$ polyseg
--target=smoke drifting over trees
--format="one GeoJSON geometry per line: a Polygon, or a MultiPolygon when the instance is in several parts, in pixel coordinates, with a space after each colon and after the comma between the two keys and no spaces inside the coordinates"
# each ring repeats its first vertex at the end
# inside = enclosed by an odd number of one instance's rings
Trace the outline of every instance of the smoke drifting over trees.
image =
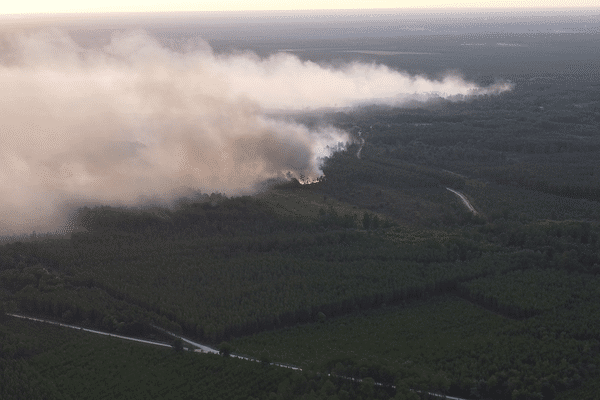
{"type": "Polygon", "coordinates": [[[63,223],[67,211],[83,204],[112,204],[135,205],[150,201],[167,203],[191,190],[216,191],[228,194],[247,193],[260,181],[289,174],[315,176],[319,174],[319,157],[351,139],[348,134],[333,127],[314,129],[266,116],[265,111],[311,110],[326,107],[346,107],[378,103],[400,106],[407,100],[426,100],[432,97],[453,98],[500,92],[511,88],[503,84],[483,88],[452,75],[438,82],[394,71],[382,65],[352,64],[336,69],[302,61],[284,52],[263,60],[252,54],[217,56],[206,42],[197,42],[185,52],[176,52],[164,47],[142,30],[113,36],[110,44],[98,49],[82,48],[61,30],[49,29],[32,32],[16,32],[0,35],[0,205],[0,228],[5,234],[58,228],[63,223]]]}

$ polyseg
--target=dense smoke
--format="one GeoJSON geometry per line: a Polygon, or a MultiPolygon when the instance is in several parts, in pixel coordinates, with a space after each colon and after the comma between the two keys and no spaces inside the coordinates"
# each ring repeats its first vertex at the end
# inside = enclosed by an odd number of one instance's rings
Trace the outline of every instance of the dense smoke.
{"type": "Polygon", "coordinates": [[[109,44],[100,49],[84,49],[60,30],[45,30],[32,33],[13,33],[0,36],[0,185],[0,234],[49,229],[61,225],[66,210],[85,204],[112,204],[133,205],[151,201],[167,203],[190,190],[231,194],[251,192],[256,183],[271,178],[293,175],[317,176],[319,172],[318,157],[350,139],[346,133],[332,127],[311,130],[304,126],[266,117],[264,110],[299,110],[378,103],[401,105],[406,100],[476,95],[507,90],[506,86],[482,88],[454,77],[433,81],[394,71],[384,66],[353,64],[337,69],[323,67],[283,53],[263,60],[251,54],[222,56],[214,54],[206,43],[198,42],[186,52],[176,52],[163,47],[143,31],[114,36],[109,44]]]}

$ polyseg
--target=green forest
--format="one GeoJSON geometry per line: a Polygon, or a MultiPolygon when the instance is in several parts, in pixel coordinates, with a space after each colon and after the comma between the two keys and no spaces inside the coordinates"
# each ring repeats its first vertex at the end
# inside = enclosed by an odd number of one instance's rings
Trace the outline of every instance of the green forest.
{"type": "Polygon", "coordinates": [[[312,183],[296,180],[278,184],[257,195],[230,197],[215,192],[182,199],[173,207],[132,208],[108,206],[83,207],[72,217],[77,229],[69,235],[34,233],[19,237],[4,237],[0,249],[0,399],[328,399],[426,399],[438,394],[469,399],[599,399],[600,389],[600,97],[597,83],[577,86],[558,86],[523,78],[512,92],[465,102],[438,100],[401,109],[381,106],[295,117],[300,124],[329,124],[351,133],[354,143],[323,161],[323,177],[312,183]],[[169,341],[155,326],[222,350],[220,355],[195,353],[123,341],[10,317],[15,313],[141,338],[169,341]],[[461,192],[476,209],[473,214],[450,189],[461,192]],[[270,362],[297,365],[301,370],[283,369],[270,362]],[[253,357],[258,363],[227,356],[231,353],[253,357]]]}

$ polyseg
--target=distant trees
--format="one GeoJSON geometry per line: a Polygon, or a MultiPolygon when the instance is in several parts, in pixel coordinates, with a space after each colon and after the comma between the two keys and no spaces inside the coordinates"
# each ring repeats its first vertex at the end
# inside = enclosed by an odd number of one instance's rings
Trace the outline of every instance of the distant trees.
{"type": "Polygon", "coordinates": [[[321,323],[324,323],[326,320],[326,315],[322,312],[318,312],[317,317],[317,321],[321,323]]]}
{"type": "Polygon", "coordinates": [[[227,357],[229,357],[232,351],[232,346],[227,342],[221,342],[219,346],[218,345],[219,352],[222,356],[227,357]]]}
{"type": "Polygon", "coordinates": [[[363,214],[362,223],[363,227],[365,230],[374,229],[378,229],[380,226],[380,220],[378,216],[377,215],[368,213],[369,212],[364,212],[363,214]]]}
{"type": "Polygon", "coordinates": [[[172,342],[172,346],[175,352],[182,352],[184,348],[183,341],[181,338],[174,338],[172,342]]]}
{"type": "Polygon", "coordinates": [[[272,362],[270,357],[267,352],[263,352],[260,356],[260,361],[263,366],[269,366],[271,363],[272,362]]]}

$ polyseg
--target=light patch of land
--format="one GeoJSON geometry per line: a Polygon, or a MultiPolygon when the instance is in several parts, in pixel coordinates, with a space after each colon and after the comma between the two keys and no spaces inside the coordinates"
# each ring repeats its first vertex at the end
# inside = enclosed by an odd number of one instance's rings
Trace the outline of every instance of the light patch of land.
{"type": "Polygon", "coordinates": [[[335,52],[356,53],[372,55],[382,55],[386,56],[393,55],[434,55],[440,53],[420,52],[415,52],[393,51],[383,51],[363,50],[340,50],[335,52]]]}
{"type": "Polygon", "coordinates": [[[383,221],[390,220],[387,216],[343,202],[331,197],[306,188],[298,189],[272,189],[256,196],[256,198],[263,202],[276,213],[285,216],[294,216],[300,218],[314,218],[319,216],[320,210],[328,211],[332,209],[339,215],[351,215],[355,217],[357,221],[361,221],[365,211],[372,215],[377,215],[379,219],[383,221]]]}
{"type": "Polygon", "coordinates": [[[397,243],[413,243],[430,241],[432,243],[444,243],[453,237],[458,237],[458,235],[446,232],[442,230],[430,229],[424,229],[406,224],[407,225],[400,225],[386,232],[386,237],[390,240],[397,243]]]}

